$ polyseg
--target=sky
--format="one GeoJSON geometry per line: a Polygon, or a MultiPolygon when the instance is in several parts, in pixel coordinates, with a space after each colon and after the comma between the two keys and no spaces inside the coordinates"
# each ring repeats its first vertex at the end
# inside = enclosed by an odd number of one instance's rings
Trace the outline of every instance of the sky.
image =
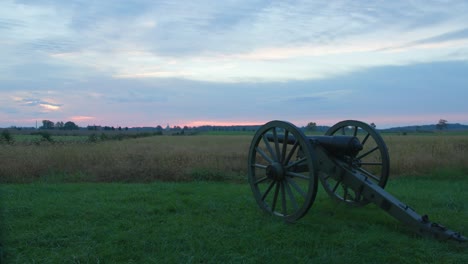
{"type": "Polygon", "coordinates": [[[151,126],[249,125],[266,123],[271,120],[286,120],[301,126],[313,121],[320,125],[332,125],[340,120],[352,119],[375,123],[380,128],[410,125],[435,124],[442,118],[451,123],[468,124],[468,1],[433,0],[357,1],[263,1],[259,0],[219,1],[172,1],[141,0],[131,1],[101,0],[2,0],[0,7],[0,127],[34,127],[43,120],[75,122],[78,126],[99,125],[138,127],[151,126]]]}

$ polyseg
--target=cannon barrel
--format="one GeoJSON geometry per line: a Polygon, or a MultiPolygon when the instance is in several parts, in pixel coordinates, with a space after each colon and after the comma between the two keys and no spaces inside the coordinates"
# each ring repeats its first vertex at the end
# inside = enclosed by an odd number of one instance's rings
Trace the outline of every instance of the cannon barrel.
{"type": "MultiPolygon", "coordinates": [[[[323,147],[331,154],[334,156],[341,157],[346,155],[348,156],[355,157],[363,148],[363,147],[358,138],[354,136],[307,136],[307,139],[313,143],[317,143],[323,147]]],[[[293,135],[288,135],[286,140],[284,135],[278,135],[278,143],[282,143],[285,142],[290,145],[295,144],[296,140],[293,135]]],[[[274,142],[274,136],[271,134],[267,134],[266,137],[269,142],[274,142]]]]}

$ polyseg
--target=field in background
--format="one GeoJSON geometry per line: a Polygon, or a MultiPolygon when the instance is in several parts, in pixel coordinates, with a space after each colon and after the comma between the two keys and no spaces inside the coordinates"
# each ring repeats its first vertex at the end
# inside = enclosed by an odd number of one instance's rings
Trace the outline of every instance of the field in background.
{"type": "MultiPolygon", "coordinates": [[[[39,181],[62,182],[148,182],[156,180],[169,181],[184,181],[199,180],[245,182],[247,172],[247,156],[252,135],[219,135],[169,136],[152,136],[130,139],[104,141],[97,139],[94,143],[84,140],[81,135],[75,140],[69,136],[62,135],[67,141],[41,141],[36,144],[23,144],[19,139],[13,144],[0,144],[0,182],[9,183],[21,183],[39,181]]],[[[462,173],[468,171],[468,135],[453,135],[449,133],[435,134],[408,135],[384,134],[384,139],[389,149],[391,164],[391,177],[400,176],[409,174],[413,175],[435,173],[441,169],[457,170],[462,173]]]]}

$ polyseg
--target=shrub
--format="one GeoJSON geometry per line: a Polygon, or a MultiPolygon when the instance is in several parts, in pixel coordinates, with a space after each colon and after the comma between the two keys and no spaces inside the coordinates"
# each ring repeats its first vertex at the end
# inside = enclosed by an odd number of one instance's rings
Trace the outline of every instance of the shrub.
{"type": "Polygon", "coordinates": [[[39,133],[42,137],[41,141],[42,139],[42,141],[53,142],[53,140],[50,133],[45,131],[43,131],[39,133]]]}
{"type": "Polygon", "coordinates": [[[97,135],[93,133],[94,134],[90,134],[88,137],[87,142],[94,143],[95,143],[99,140],[98,139],[97,135]]]}
{"type": "Polygon", "coordinates": [[[14,142],[13,136],[11,134],[8,130],[3,130],[0,137],[0,142],[3,142],[4,141],[9,144],[13,144],[14,142]]]}

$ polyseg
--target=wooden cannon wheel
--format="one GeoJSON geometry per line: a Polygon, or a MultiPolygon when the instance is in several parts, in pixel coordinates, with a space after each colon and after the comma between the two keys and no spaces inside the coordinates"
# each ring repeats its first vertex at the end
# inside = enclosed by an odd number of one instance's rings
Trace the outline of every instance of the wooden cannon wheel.
{"type": "MultiPolygon", "coordinates": [[[[367,124],[360,121],[350,120],[346,120],[338,123],[331,127],[325,134],[326,136],[343,135],[353,136],[357,137],[363,146],[363,149],[354,157],[349,157],[353,168],[366,175],[372,181],[384,189],[388,179],[390,164],[390,159],[386,145],[379,133],[372,127],[367,124]]],[[[370,202],[340,182],[325,174],[320,173],[319,177],[324,188],[331,197],[341,202],[344,202],[350,205],[360,206],[368,204],[370,202]]]]}
{"type": "Polygon", "coordinates": [[[262,126],[256,133],[250,145],[248,160],[248,179],[256,201],[260,208],[266,212],[284,219],[285,221],[292,222],[300,218],[305,215],[313,203],[317,192],[318,177],[316,171],[315,159],[312,147],[309,141],[301,130],[289,122],[279,121],[271,121],[262,126]],[[293,144],[288,144],[287,140],[280,140],[282,139],[293,138],[293,144]]]}

